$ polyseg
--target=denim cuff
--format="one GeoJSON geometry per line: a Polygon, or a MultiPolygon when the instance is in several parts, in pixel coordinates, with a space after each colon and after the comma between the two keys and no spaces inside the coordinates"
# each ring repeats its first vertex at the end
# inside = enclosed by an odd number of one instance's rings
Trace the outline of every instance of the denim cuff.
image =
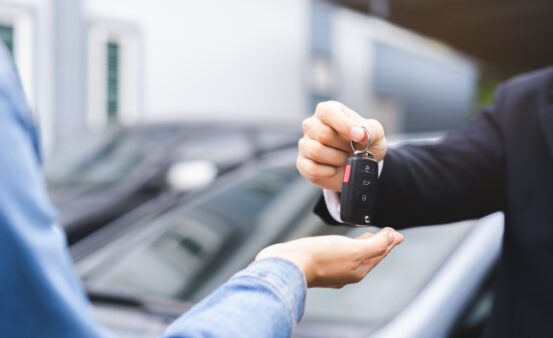
{"type": "Polygon", "coordinates": [[[299,322],[303,315],[304,310],[307,286],[305,276],[302,270],[295,264],[287,260],[279,258],[267,258],[252,263],[244,270],[236,274],[232,279],[236,278],[247,277],[254,278],[267,285],[272,291],[276,293],[283,302],[289,308],[293,323],[299,322]]]}

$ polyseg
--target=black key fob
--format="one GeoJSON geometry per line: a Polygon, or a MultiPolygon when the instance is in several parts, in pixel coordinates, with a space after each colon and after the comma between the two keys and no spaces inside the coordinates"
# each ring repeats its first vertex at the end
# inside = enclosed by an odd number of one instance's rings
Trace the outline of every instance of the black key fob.
{"type": "Polygon", "coordinates": [[[341,202],[340,216],[343,222],[352,225],[368,225],[372,224],[377,196],[378,172],[378,163],[368,151],[356,151],[354,156],[348,158],[342,185],[341,202]]]}

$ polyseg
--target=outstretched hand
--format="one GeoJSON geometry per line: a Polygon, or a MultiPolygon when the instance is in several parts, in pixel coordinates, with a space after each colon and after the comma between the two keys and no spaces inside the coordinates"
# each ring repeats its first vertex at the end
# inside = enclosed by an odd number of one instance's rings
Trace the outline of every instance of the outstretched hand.
{"type": "Polygon", "coordinates": [[[367,232],[355,238],[335,235],[303,238],[270,246],[264,249],[257,255],[256,260],[268,258],[280,258],[288,260],[295,264],[304,272],[308,287],[321,287],[340,288],[348,284],[356,283],[362,280],[392,249],[403,241],[403,235],[390,228],[385,228],[374,234],[367,232]]]}

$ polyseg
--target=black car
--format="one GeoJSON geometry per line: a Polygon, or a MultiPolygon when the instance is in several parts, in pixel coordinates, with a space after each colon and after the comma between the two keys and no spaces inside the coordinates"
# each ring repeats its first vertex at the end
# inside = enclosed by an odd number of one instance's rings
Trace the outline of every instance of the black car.
{"type": "MultiPolygon", "coordinates": [[[[270,244],[299,237],[334,233],[354,236],[366,230],[324,225],[311,211],[321,192],[305,181],[296,171],[294,150],[264,155],[256,161],[218,180],[203,192],[176,198],[160,198],[132,212],[71,248],[78,271],[93,301],[96,315],[102,324],[123,336],[150,337],[159,336],[165,326],[194,303],[206,296],[236,272],[248,265],[262,248],[270,244]]],[[[449,225],[417,228],[404,231],[406,239],[394,252],[361,283],[340,290],[312,289],[308,292],[305,316],[295,331],[295,337],[445,337],[469,337],[482,328],[491,303],[489,279],[500,250],[503,220],[501,215],[493,215],[482,219],[449,225]]]]}
{"type": "Polygon", "coordinates": [[[283,127],[268,127],[205,123],[196,122],[155,124],[113,128],[98,134],[82,135],[65,143],[46,163],[46,177],[51,198],[60,211],[60,224],[67,232],[69,244],[74,243],[119,216],[165,191],[171,190],[183,193],[210,183],[213,179],[268,151],[297,144],[298,134],[294,129],[283,127]]]}

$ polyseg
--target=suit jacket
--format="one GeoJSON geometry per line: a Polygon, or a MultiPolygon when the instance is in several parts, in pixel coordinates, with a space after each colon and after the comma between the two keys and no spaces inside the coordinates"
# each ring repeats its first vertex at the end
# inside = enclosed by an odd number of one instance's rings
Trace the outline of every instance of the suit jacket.
{"type": "MultiPolygon", "coordinates": [[[[496,94],[494,106],[486,109],[466,128],[450,134],[440,143],[428,145],[408,145],[388,151],[380,178],[375,217],[375,224],[401,228],[450,222],[480,217],[498,211],[505,212],[505,230],[493,311],[485,332],[485,337],[503,338],[538,337],[553,337],[553,66],[545,69],[517,77],[501,85],[496,94]]],[[[314,209],[327,223],[336,223],[329,214],[322,198],[314,209]]]]}

